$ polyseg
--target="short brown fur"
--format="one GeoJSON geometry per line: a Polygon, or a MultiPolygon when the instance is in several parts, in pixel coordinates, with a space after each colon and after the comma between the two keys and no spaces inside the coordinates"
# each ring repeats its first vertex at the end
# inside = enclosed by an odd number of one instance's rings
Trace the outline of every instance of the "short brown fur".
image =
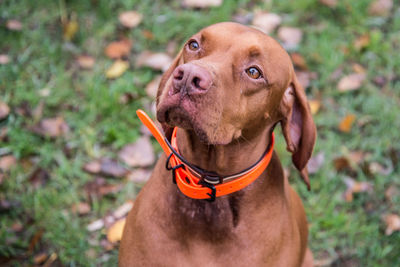
{"type": "MultiPolygon", "coordinates": [[[[163,77],[157,95],[157,118],[162,124],[165,134],[170,137],[172,127],[179,126],[177,140],[181,154],[190,162],[204,169],[227,175],[241,171],[257,161],[269,144],[271,132],[277,124],[281,124],[288,149],[292,154],[293,163],[299,170],[305,182],[309,184],[306,166],[312,152],[316,136],[315,128],[303,89],[298,82],[289,56],[275,40],[257,30],[235,23],[219,23],[206,28],[189,39],[198,42],[200,49],[192,52],[186,43],[163,77]],[[192,91],[184,86],[178,90],[173,82],[178,68],[194,66],[205,72],[204,79],[211,79],[210,86],[192,91]],[[246,70],[254,65],[262,72],[263,78],[255,80],[247,76],[246,70]]],[[[308,226],[300,198],[290,186],[275,152],[269,166],[255,182],[234,194],[217,198],[215,202],[190,199],[183,195],[171,181],[171,173],[165,169],[166,155],[161,156],[150,179],[138,195],[133,209],[128,216],[120,249],[119,266],[313,266],[312,254],[307,248],[308,226]]]]}

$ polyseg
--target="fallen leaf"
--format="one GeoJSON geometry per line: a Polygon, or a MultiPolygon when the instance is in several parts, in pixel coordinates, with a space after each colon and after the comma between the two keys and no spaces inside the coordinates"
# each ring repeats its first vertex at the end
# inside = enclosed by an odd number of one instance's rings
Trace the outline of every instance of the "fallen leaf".
{"type": "Polygon", "coordinates": [[[0,101],[0,121],[6,119],[8,116],[10,112],[10,109],[8,105],[4,102],[0,101]]]}
{"type": "Polygon", "coordinates": [[[126,168],[125,168],[116,161],[106,158],[102,159],[101,158],[100,164],[101,162],[101,169],[100,171],[102,175],[109,176],[116,177],[116,178],[125,176],[127,173],[128,172],[126,168]]]}
{"type": "Polygon", "coordinates": [[[318,100],[309,100],[308,102],[309,104],[312,115],[318,114],[317,113],[319,110],[321,106],[321,102],[318,100]]]}
{"type": "Polygon", "coordinates": [[[95,63],[95,59],[93,57],[86,55],[81,55],[79,56],[78,56],[76,60],[77,60],[78,65],[83,69],[92,69],[95,63]]]}
{"type": "Polygon", "coordinates": [[[96,174],[100,173],[101,169],[101,165],[100,161],[96,160],[85,164],[83,167],[83,170],[87,172],[92,174],[96,174]]]}
{"type": "Polygon", "coordinates": [[[368,13],[373,16],[388,16],[393,6],[393,1],[391,0],[376,0],[370,4],[368,9],[368,13]]]}
{"type": "Polygon", "coordinates": [[[152,98],[155,99],[157,94],[157,92],[159,85],[162,76],[161,75],[157,75],[151,82],[147,84],[145,90],[147,95],[152,98]]]}
{"type": "Polygon", "coordinates": [[[14,222],[11,227],[11,229],[15,232],[21,232],[24,228],[24,226],[21,222],[17,221],[18,222],[14,222]]]}
{"type": "Polygon", "coordinates": [[[139,55],[137,59],[136,64],[138,67],[144,67],[142,66],[153,68],[151,69],[166,71],[171,64],[172,62],[172,58],[168,55],[164,53],[156,53],[148,51],[144,51],[139,55]]]}
{"type": "Polygon", "coordinates": [[[90,232],[96,231],[102,229],[104,227],[104,223],[103,219],[99,219],[95,221],[94,221],[87,226],[87,230],[90,232]]]}
{"type": "Polygon", "coordinates": [[[1,65],[8,64],[10,61],[10,59],[8,55],[4,54],[0,54],[0,63],[1,65]]]}
{"type": "Polygon", "coordinates": [[[84,215],[88,214],[91,210],[91,205],[85,202],[80,202],[76,204],[75,203],[72,207],[72,211],[75,212],[76,212],[80,215],[84,215]]]}
{"type": "Polygon", "coordinates": [[[290,55],[293,63],[295,67],[296,67],[302,70],[307,70],[308,68],[307,64],[303,56],[298,53],[291,53],[290,55]]]}
{"type": "Polygon", "coordinates": [[[299,82],[303,87],[305,89],[309,87],[310,85],[310,81],[316,79],[317,79],[317,75],[315,72],[303,71],[299,71],[295,70],[296,76],[299,82]]]}
{"type": "Polygon", "coordinates": [[[358,182],[351,178],[347,177],[345,178],[344,179],[344,183],[346,184],[347,188],[347,189],[344,194],[344,195],[346,202],[351,202],[353,199],[353,194],[356,193],[368,192],[372,192],[373,188],[372,184],[371,184],[367,182],[358,182]]]}
{"type": "Polygon", "coordinates": [[[151,31],[147,30],[143,30],[142,33],[142,34],[145,38],[149,40],[153,40],[154,39],[154,35],[151,31]]]}
{"type": "Polygon", "coordinates": [[[48,172],[44,169],[39,167],[30,175],[29,180],[29,181],[32,185],[32,187],[36,189],[44,185],[50,178],[50,176],[48,172]]]}
{"type": "Polygon", "coordinates": [[[47,260],[48,256],[47,253],[41,252],[43,253],[40,253],[36,255],[35,255],[33,260],[35,264],[39,265],[43,263],[47,260]]]}
{"type": "Polygon", "coordinates": [[[114,79],[120,77],[129,67],[129,63],[126,61],[120,60],[116,60],[106,72],[106,77],[109,79],[114,79]]]}
{"type": "Polygon", "coordinates": [[[28,253],[31,254],[34,250],[37,244],[41,239],[43,235],[44,231],[45,230],[41,230],[43,229],[36,231],[34,235],[32,237],[29,243],[28,249],[28,253]]]}
{"type": "Polygon", "coordinates": [[[20,31],[22,28],[22,23],[20,21],[13,19],[11,19],[7,21],[6,24],[7,29],[15,31],[20,31]]]}
{"type": "Polygon", "coordinates": [[[115,243],[121,240],[124,227],[126,222],[126,218],[122,218],[116,222],[108,229],[107,234],[107,240],[112,243],[115,243]]]}
{"type": "Polygon", "coordinates": [[[4,171],[8,171],[9,170],[14,166],[15,166],[17,162],[16,158],[12,155],[6,155],[1,157],[0,158],[0,170],[4,171]]]}
{"type": "Polygon", "coordinates": [[[367,166],[368,168],[368,172],[371,174],[379,174],[387,176],[388,175],[392,173],[393,169],[392,167],[388,166],[389,167],[384,167],[384,166],[377,162],[372,162],[367,166]]]}
{"type": "Polygon", "coordinates": [[[139,95],[136,93],[128,92],[126,92],[122,94],[119,99],[119,103],[123,104],[127,104],[132,102],[134,100],[139,98],[139,95]]]}
{"type": "Polygon", "coordinates": [[[152,172],[149,170],[140,169],[136,169],[128,174],[127,177],[128,180],[139,184],[143,184],[147,182],[150,177],[152,172]]]}
{"type": "Polygon", "coordinates": [[[84,185],[84,188],[86,192],[90,198],[94,198],[103,197],[103,196],[116,193],[121,189],[122,185],[120,184],[111,184],[107,182],[104,178],[100,177],[96,177],[94,180],[90,181],[84,185]]]}
{"type": "Polygon", "coordinates": [[[325,159],[325,155],[323,152],[319,152],[316,156],[311,157],[307,165],[307,169],[309,173],[309,174],[313,174],[317,172],[319,172],[318,171],[324,163],[325,159]]]}
{"type": "Polygon", "coordinates": [[[255,26],[265,33],[267,34],[271,34],[281,23],[282,22],[282,18],[278,15],[273,13],[265,13],[257,12],[254,16],[252,23],[255,26]]]}
{"type": "Polygon", "coordinates": [[[368,34],[363,34],[356,39],[353,44],[354,48],[360,51],[361,50],[367,47],[369,47],[368,46],[370,42],[370,35],[368,34]]]}
{"type": "Polygon", "coordinates": [[[398,196],[399,194],[399,192],[396,186],[392,185],[391,185],[386,189],[384,194],[387,201],[391,203],[392,201],[393,203],[393,197],[398,196]]]}
{"type": "Polygon", "coordinates": [[[367,75],[358,73],[354,73],[349,75],[348,75],[341,78],[338,84],[338,91],[343,92],[345,92],[359,89],[361,86],[367,75]]]}
{"type": "Polygon", "coordinates": [[[117,219],[121,218],[126,216],[132,208],[134,204],[134,202],[132,201],[128,201],[119,207],[113,212],[113,216],[117,219]]]}
{"type": "Polygon", "coordinates": [[[53,266],[53,264],[56,260],[58,256],[57,255],[56,253],[52,253],[48,259],[43,265],[43,267],[49,267],[53,266]]]}
{"type": "Polygon", "coordinates": [[[140,138],[134,143],[126,145],[122,149],[118,154],[119,158],[125,163],[130,166],[135,167],[139,166],[140,167],[144,167],[152,165],[155,161],[155,157],[152,145],[149,137],[144,136],[140,138]]]}
{"type": "Polygon", "coordinates": [[[337,6],[338,2],[338,0],[319,0],[320,3],[331,8],[333,8],[337,6]]]}
{"type": "Polygon", "coordinates": [[[286,27],[284,26],[279,28],[278,33],[278,38],[283,41],[283,46],[284,48],[289,50],[297,48],[302,39],[303,34],[301,30],[302,29],[291,27],[286,27]]]}
{"type": "Polygon", "coordinates": [[[350,132],[354,122],[356,118],[357,117],[353,114],[348,114],[342,119],[339,125],[339,130],[345,133],[346,133],[350,132]]]}
{"type": "Polygon", "coordinates": [[[394,214],[387,214],[389,215],[385,215],[383,219],[386,224],[386,228],[385,233],[386,235],[390,235],[395,231],[400,231],[400,218],[398,215],[394,214]]]}
{"type": "Polygon", "coordinates": [[[143,16],[139,13],[135,11],[128,11],[121,13],[119,16],[119,20],[122,25],[128,28],[133,28],[140,24],[141,21],[143,16]]]}
{"type": "Polygon", "coordinates": [[[353,63],[355,64],[352,64],[352,68],[354,72],[360,74],[364,74],[366,73],[366,69],[361,65],[357,63],[353,63]]]}
{"type": "Polygon", "coordinates": [[[33,127],[33,132],[34,132],[44,137],[49,137],[54,138],[62,136],[68,133],[69,131],[69,127],[68,125],[62,117],[58,117],[54,118],[49,118],[41,120],[37,125],[33,127]]]}
{"type": "Polygon", "coordinates": [[[117,59],[128,56],[130,52],[132,45],[132,41],[131,41],[127,39],[121,39],[123,40],[111,42],[105,49],[105,52],[106,56],[112,59],[117,59]]]}
{"type": "Polygon", "coordinates": [[[216,7],[222,5],[223,1],[224,0],[182,0],[182,4],[184,7],[195,8],[199,8],[216,7]]]}
{"type": "Polygon", "coordinates": [[[78,22],[75,20],[69,20],[71,21],[67,21],[64,25],[64,29],[63,36],[64,40],[69,41],[71,41],[74,37],[76,34],[78,30],[79,26],[78,22]]]}

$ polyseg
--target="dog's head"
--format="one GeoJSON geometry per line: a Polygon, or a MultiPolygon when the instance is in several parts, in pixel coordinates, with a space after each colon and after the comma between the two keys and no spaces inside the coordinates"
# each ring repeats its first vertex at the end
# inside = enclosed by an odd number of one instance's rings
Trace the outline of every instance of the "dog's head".
{"type": "Polygon", "coordinates": [[[274,39],[255,29],[234,23],[219,23],[203,29],[188,40],[179,53],[170,67],[163,76],[158,90],[157,101],[157,118],[162,123],[165,133],[169,137],[172,127],[177,126],[194,132],[202,142],[215,145],[226,145],[239,138],[251,139],[252,135],[260,134],[267,127],[271,128],[280,121],[287,144],[287,149],[291,152],[294,165],[301,171],[303,179],[308,183],[306,165],[311,155],[316,137],[316,132],[309,108],[304,90],[298,82],[289,56],[283,48],[274,39]]]}

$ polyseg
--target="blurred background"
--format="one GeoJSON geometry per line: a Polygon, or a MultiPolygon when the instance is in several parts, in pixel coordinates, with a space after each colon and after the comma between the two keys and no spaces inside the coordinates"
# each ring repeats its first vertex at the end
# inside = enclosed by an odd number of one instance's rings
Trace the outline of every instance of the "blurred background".
{"type": "Polygon", "coordinates": [[[282,137],[278,134],[277,150],[293,185],[301,195],[306,208],[310,229],[310,246],[314,253],[316,266],[400,266],[400,165],[400,3],[392,0],[263,0],[167,0],[163,1],[127,0],[56,1],[0,0],[0,266],[117,266],[118,244],[126,215],[134,203],[135,196],[146,181],[161,150],[140,124],[135,114],[136,108],[142,108],[154,115],[154,100],[159,78],[186,39],[205,26],[222,21],[232,21],[255,26],[277,39],[291,55],[298,76],[306,90],[318,130],[318,140],[309,168],[312,190],[308,193],[292,166],[282,137]]]}

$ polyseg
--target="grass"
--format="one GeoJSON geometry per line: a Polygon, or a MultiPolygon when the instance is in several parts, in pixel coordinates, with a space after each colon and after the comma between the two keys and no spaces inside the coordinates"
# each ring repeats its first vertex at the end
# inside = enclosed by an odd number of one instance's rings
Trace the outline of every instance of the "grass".
{"type": "MultiPolygon", "coordinates": [[[[314,117],[318,130],[318,140],[314,154],[324,152],[325,161],[317,172],[311,176],[312,192],[307,192],[299,179],[292,179],[292,183],[303,198],[310,224],[310,246],[317,260],[333,259],[327,266],[400,266],[400,233],[396,232],[389,236],[384,235],[385,225],[381,218],[384,214],[400,212],[400,198],[397,194],[389,202],[385,197],[385,191],[391,186],[400,188],[400,169],[398,161],[390,159],[400,151],[400,76],[400,34],[400,5],[396,2],[389,16],[375,17],[368,15],[369,0],[342,0],[334,10],[315,0],[281,1],[225,1],[221,7],[204,10],[182,9],[178,1],[91,1],[20,1],[2,0],[0,4],[0,54],[8,54],[12,62],[0,66],[0,98],[11,107],[11,113],[5,121],[0,122],[0,127],[8,130],[7,139],[0,142],[1,154],[13,154],[18,160],[17,166],[7,173],[0,187],[0,200],[6,200],[14,206],[0,211],[0,262],[15,266],[32,264],[34,256],[41,252],[56,253],[59,264],[70,266],[115,266],[118,250],[106,251],[101,244],[105,231],[89,232],[85,229],[89,223],[103,216],[137,194],[141,186],[125,180],[111,180],[110,183],[125,185],[118,194],[93,200],[91,212],[83,217],[71,211],[71,205],[88,200],[83,186],[94,178],[82,170],[82,164],[101,157],[114,157],[122,146],[135,140],[140,136],[139,123],[134,113],[137,108],[147,106],[150,101],[143,88],[159,73],[150,69],[134,67],[135,58],[143,50],[164,51],[169,41],[175,41],[179,46],[188,37],[203,27],[216,22],[231,20],[236,13],[250,13],[257,9],[270,11],[282,15],[283,25],[302,28],[304,37],[297,51],[305,58],[310,69],[318,75],[307,90],[310,99],[320,99],[323,107],[314,117]],[[103,54],[105,45],[123,35],[135,41],[130,56],[131,68],[117,80],[106,80],[104,72],[113,62],[103,54]],[[44,102],[43,117],[63,116],[72,130],[64,137],[53,139],[40,137],[29,130],[39,119],[21,113],[21,109],[33,109],[44,102]],[[343,76],[352,72],[352,63],[358,63],[366,69],[367,79],[358,91],[339,93],[337,87],[338,78],[332,78],[332,73],[341,68],[343,76]],[[349,173],[335,170],[334,158],[359,150],[369,155],[349,173]],[[343,194],[346,189],[343,178],[348,177],[373,184],[373,192],[356,194],[352,202],[343,201],[343,194]],[[145,17],[139,27],[129,31],[118,26],[118,13],[133,9],[139,11],[145,17]],[[75,16],[79,25],[79,30],[71,43],[63,40],[61,18],[75,16]],[[75,57],[83,52],[97,58],[93,70],[82,71],[74,63],[75,57]],[[37,165],[49,173],[48,181],[35,188],[29,178],[37,165]],[[339,132],[338,125],[342,118],[349,113],[356,115],[356,122],[349,133],[339,132]],[[367,172],[365,166],[373,162],[392,167],[390,174],[367,172]],[[22,31],[11,31],[2,26],[4,21],[12,18],[20,20],[24,26],[22,31]],[[362,34],[370,34],[368,46],[360,50],[354,48],[354,43],[362,34]],[[131,103],[121,105],[118,100],[127,91],[137,96],[131,103]],[[154,38],[150,40],[143,36],[143,30],[152,31],[154,38]],[[11,230],[16,221],[24,225],[21,231],[11,230]],[[373,81],[377,77],[385,79],[384,85],[378,85],[373,81]],[[31,242],[32,238],[42,232],[40,242],[31,242]],[[43,90],[51,92],[48,97],[42,97],[43,90]]],[[[281,136],[276,147],[286,167],[290,165],[281,136]]]]}

